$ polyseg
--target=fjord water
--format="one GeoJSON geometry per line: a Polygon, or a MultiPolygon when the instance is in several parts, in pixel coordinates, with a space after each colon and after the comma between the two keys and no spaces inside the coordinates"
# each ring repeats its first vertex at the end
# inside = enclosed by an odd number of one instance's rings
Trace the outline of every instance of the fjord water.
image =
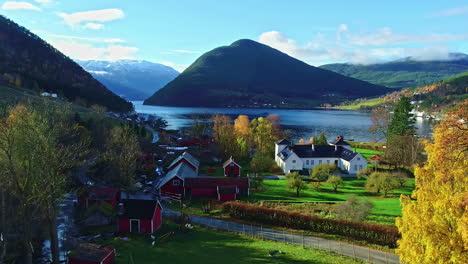
{"type": "MultiPolygon", "coordinates": [[[[368,129],[371,124],[370,112],[366,111],[334,110],[307,110],[285,109],[234,108],[210,108],[176,107],[154,106],[143,105],[143,101],[134,101],[135,111],[144,114],[153,114],[164,119],[168,122],[168,129],[179,129],[190,126],[193,121],[193,117],[199,115],[208,116],[216,114],[228,115],[233,119],[240,115],[246,115],[250,118],[265,117],[270,114],[277,114],[281,120],[281,125],[283,129],[290,129],[295,140],[302,138],[307,139],[321,132],[325,132],[329,140],[341,134],[346,139],[353,139],[356,141],[382,141],[373,135],[368,133],[368,129]]],[[[431,132],[432,121],[424,119],[418,118],[415,125],[417,129],[417,134],[421,136],[429,136],[431,132]]]]}

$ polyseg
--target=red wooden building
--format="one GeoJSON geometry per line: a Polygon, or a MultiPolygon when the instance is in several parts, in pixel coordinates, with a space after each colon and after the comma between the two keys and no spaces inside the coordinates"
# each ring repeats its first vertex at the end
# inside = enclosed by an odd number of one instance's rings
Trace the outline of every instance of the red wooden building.
{"type": "Polygon", "coordinates": [[[192,168],[196,172],[198,172],[199,165],[199,161],[187,152],[185,152],[179,156],[169,165],[168,169],[169,171],[172,170],[178,166],[179,164],[184,163],[192,168]]]}
{"type": "Polygon", "coordinates": [[[233,158],[231,157],[230,159],[225,162],[224,161],[223,168],[224,172],[224,176],[229,177],[240,177],[241,171],[241,166],[235,162],[233,158]]]}
{"type": "Polygon", "coordinates": [[[162,223],[162,207],[159,201],[149,200],[122,200],[123,205],[119,214],[118,218],[118,231],[121,232],[149,233],[152,233],[159,229],[162,223]]]}
{"type": "Polygon", "coordinates": [[[197,173],[192,167],[188,165],[184,162],[180,163],[173,169],[166,174],[166,176],[161,179],[156,187],[159,189],[162,196],[167,196],[176,194],[179,195],[184,195],[184,180],[187,178],[197,177],[197,173]]]}
{"type": "Polygon", "coordinates": [[[86,243],[82,243],[72,252],[68,256],[67,264],[107,264],[114,263],[114,259],[116,254],[115,249],[109,246],[103,246],[94,244],[86,243]]]}
{"type": "Polygon", "coordinates": [[[206,178],[199,177],[197,178],[186,178],[184,184],[186,197],[210,197],[221,201],[225,201],[236,200],[243,196],[249,196],[249,183],[248,178],[210,178],[206,177],[206,178]]]}
{"type": "Polygon", "coordinates": [[[115,206],[117,205],[121,198],[121,192],[119,188],[97,187],[92,187],[86,192],[78,197],[78,205],[81,207],[87,208],[93,204],[99,202],[103,201],[115,206]]]}

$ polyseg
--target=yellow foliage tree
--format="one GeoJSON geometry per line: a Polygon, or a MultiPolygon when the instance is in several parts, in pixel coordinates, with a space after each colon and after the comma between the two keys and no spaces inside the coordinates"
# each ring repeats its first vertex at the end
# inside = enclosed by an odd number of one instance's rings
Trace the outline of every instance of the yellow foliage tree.
{"type": "Polygon", "coordinates": [[[446,119],[435,128],[434,139],[433,143],[427,143],[426,149],[428,160],[424,167],[415,167],[416,190],[412,193],[411,198],[406,196],[401,197],[402,210],[403,216],[397,220],[397,225],[402,235],[397,251],[403,263],[416,263],[420,264],[429,263],[468,263],[468,216],[467,212],[468,206],[468,126],[467,122],[468,112],[468,100],[464,101],[458,109],[448,114],[446,119]]]}
{"type": "Polygon", "coordinates": [[[234,121],[234,128],[237,134],[242,137],[248,137],[250,134],[250,122],[248,116],[244,115],[239,115],[234,121]]]}

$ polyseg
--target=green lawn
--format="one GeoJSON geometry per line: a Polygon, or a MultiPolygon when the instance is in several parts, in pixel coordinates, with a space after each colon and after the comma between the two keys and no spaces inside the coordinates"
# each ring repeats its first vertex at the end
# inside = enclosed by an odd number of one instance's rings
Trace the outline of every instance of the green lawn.
{"type": "Polygon", "coordinates": [[[341,105],[335,108],[341,109],[356,110],[363,108],[375,107],[380,105],[384,103],[383,99],[379,97],[380,98],[377,98],[361,100],[350,105],[341,105]]]}
{"type": "Polygon", "coordinates": [[[381,157],[384,153],[380,151],[373,150],[367,149],[356,148],[352,148],[352,150],[361,154],[367,159],[368,159],[374,156],[375,155],[381,155],[381,157]]]}
{"type": "MultiPolygon", "coordinates": [[[[254,263],[299,263],[297,264],[314,263],[322,264],[331,263],[364,263],[351,258],[320,250],[312,249],[304,249],[300,246],[288,245],[277,242],[259,240],[224,232],[217,232],[205,229],[197,226],[191,233],[176,233],[173,237],[159,245],[151,246],[151,240],[149,236],[139,235],[130,235],[130,241],[124,241],[116,239],[109,239],[97,241],[99,243],[114,246],[117,252],[116,264],[126,264],[130,263],[141,264],[170,263],[172,264],[201,263],[207,264],[254,263]],[[286,253],[274,258],[269,257],[268,255],[271,250],[280,250],[286,253]]],[[[161,235],[175,230],[175,225],[164,223],[162,230],[158,231],[156,235],[161,235]]]]}
{"type": "Polygon", "coordinates": [[[399,202],[399,194],[410,194],[414,187],[414,179],[408,179],[406,186],[389,194],[389,198],[384,198],[379,195],[367,191],[364,187],[365,179],[358,179],[354,177],[344,177],[345,185],[338,188],[338,193],[333,192],[331,186],[324,184],[320,187],[320,192],[311,186],[306,190],[301,193],[300,197],[296,197],[294,191],[285,188],[286,180],[264,180],[263,191],[259,192],[252,192],[248,200],[252,202],[256,202],[264,200],[271,201],[302,202],[341,202],[346,200],[348,196],[353,194],[363,199],[367,199],[373,202],[374,208],[366,221],[384,224],[394,225],[395,217],[401,216],[401,208],[399,202]]]}

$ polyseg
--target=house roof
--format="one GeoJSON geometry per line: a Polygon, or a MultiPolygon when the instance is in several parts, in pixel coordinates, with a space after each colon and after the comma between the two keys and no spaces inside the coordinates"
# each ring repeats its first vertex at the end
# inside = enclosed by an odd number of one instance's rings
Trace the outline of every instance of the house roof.
{"type": "Polygon", "coordinates": [[[335,145],[345,146],[349,146],[351,145],[342,139],[338,139],[340,140],[335,140],[330,142],[330,144],[335,145]]]}
{"type": "Polygon", "coordinates": [[[109,246],[105,246],[88,243],[82,243],[73,251],[72,256],[74,258],[90,261],[96,262],[100,262],[113,251],[114,251],[114,248],[109,246]]]}
{"type": "Polygon", "coordinates": [[[187,160],[190,163],[195,167],[198,168],[199,166],[199,161],[187,152],[184,152],[179,156],[170,164],[169,168],[173,166],[178,162],[183,159],[187,160]]]}
{"type": "Polygon", "coordinates": [[[284,138],[280,140],[275,142],[275,144],[280,145],[291,145],[291,142],[286,139],[284,139],[284,138]]]}
{"type": "Polygon", "coordinates": [[[178,177],[183,180],[186,178],[190,178],[197,177],[197,172],[191,167],[184,163],[181,163],[173,169],[168,172],[159,182],[157,185],[157,189],[161,187],[173,178],[177,176],[178,177]]]}
{"type": "Polygon", "coordinates": [[[123,205],[123,210],[120,215],[118,216],[122,218],[135,219],[152,219],[153,215],[153,214],[158,203],[158,201],[152,200],[140,200],[133,199],[129,200],[124,200],[122,201],[123,205]]]}
{"type": "Polygon", "coordinates": [[[241,166],[237,163],[236,163],[232,157],[231,158],[224,162],[223,164],[223,168],[224,168],[230,164],[230,163],[234,163],[235,164],[239,167],[241,168],[241,166]]]}
{"type": "Polygon", "coordinates": [[[209,177],[203,178],[200,177],[196,178],[186,178],[185,181],[184,186],[187,188],[217,188],[215,187],[225,188],[232,187],[247,188],[249,187],[249,183],[248,178],[207,178],[209,177]]]}
{"type": "Polygon", "coordinates": [[[120,191],[121,190],[117,188],[99,187],[94,187],[90,189],[88,193],[88,199],[97,200],[111,200],[115,198],[120,191]]]}
{"type": "Polygon", "coordinates": [[[300,158],[340,158],[349,161],[353,159],[358,153],[352,151],[345,148],[341,146],[336,146],[338,147],[327,145],[322,145],[318,146],[309,144],[310,145],[297,145],[289,146],[282,150],[278,155],[281,159],[285,160],[294,153],[300,158]]]}

